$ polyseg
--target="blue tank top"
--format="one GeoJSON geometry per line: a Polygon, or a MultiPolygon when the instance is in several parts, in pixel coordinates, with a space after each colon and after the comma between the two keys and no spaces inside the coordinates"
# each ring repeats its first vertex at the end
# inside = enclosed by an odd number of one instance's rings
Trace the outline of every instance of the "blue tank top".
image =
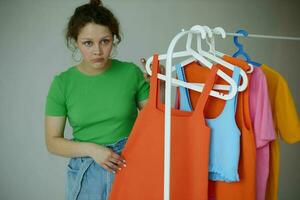
{"type": "MultiPolygon", "coordinates": [[[[240,131],[236,123],[235,118],[236,108],[237,104],[237,100],[238,94],[232,99],[226,101],[224,109],[218,117],[211,119],[206,119],[207,124],[211,129],[210,154],[209,159],[209,179],[214,181],[218,181],[233,182],[239,181],[238,168],[238,164],[240,152],[240,131]]],[[[187,88],[180,87],[180,109],[188,111],[192,111],[192,108],[189,95],[187,88]]],[[[177,75],[179,80],[186,81],[184,72],[180,64],[176,65],[177,75]]],[[[240,68],[234,68],[232,79],[239,85],[240,75],[240,68]]]]}

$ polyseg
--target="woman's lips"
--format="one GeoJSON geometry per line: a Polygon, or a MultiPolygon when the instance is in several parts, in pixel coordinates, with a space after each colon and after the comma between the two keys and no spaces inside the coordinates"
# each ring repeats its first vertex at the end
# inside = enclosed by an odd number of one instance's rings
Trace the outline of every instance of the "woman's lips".
{"type": "Polygon", "coordinates": [[[92,59],[93,64],[94,63],[98,63],[104,61],[104,59],[102,58],[98,58],[96,59],[92,59]]]}

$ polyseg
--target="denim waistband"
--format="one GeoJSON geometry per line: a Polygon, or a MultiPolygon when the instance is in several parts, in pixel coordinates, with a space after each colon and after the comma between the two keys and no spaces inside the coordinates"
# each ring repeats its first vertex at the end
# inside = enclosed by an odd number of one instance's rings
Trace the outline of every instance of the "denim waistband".
{"type": "Polygon", "coordinates": [[[106,145],[104,145],[108,148],[111,148],[114,152],[119,153],[121,152],[124,147],[124,146],[126,143],[128,138],[126,137],[124,138],[123,138],[114,143],[106,145]]]}
{"type": "MultiPolygon", "coordinates": [[[[95,165],[95,161],[90,157],[85,156],[87,157],[81,157],[71,158],[69,163],[68,166],[68,170],[72,170],[71,167],[72,167],[74,171],[74,168],[78,169],[74,178],[71,188],[68,188],[67,194],[68,194],[66,199],[77,199],[78,196],[81,189],[83,178],[85,174],[88,170],[94,170],[93,168],[95,165]]],[[[126,144],[127,138],[123,138],[112,144],[105,145],[106,147],[111,149],[116,153],[120,154],[126,144]]]]}

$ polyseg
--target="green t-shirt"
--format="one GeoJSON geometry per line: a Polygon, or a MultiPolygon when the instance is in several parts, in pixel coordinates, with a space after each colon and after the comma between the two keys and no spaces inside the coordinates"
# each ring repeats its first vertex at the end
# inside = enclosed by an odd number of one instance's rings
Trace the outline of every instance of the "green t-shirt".
{"type": "Polygon", "coordinates": [[[138,112],[137,107],[139,102],[147,99],[149,95],[149,83],[145,80],[142,72],[137,66],[132,63],[124,62],[117,60],[112,60],[110,67],[100,74],[91,76],[82,73],[74,66],[56,76],[52,82],[48,94],[46,102],[46,116],[66,116],[73,129],[73,136],[75,141],[79,141],[92,142],[98,144],[112,144],[120,139],[129,135],[136,119],[138,112]]]}

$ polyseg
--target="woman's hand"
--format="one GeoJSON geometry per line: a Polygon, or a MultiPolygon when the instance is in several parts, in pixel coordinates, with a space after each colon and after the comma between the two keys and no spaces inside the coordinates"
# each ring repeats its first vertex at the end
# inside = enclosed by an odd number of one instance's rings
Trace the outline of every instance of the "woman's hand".
{"type": "MultiPolygon", "coordinates": [[[[150,81],[150,76],[146,71],[146,59],[145,58],[141,58],[140,61],[143,67],[145,72],[144,75],[145,79],[148,81],[150,81]]],[[[159,68],[160,68],[160,72],[161,74],[165,74],[165,67],[162,65],[160,65],[159,68]]]]}
{"type": "Polygon", "coordinates": [[[112,150],[104,146],[99,145],[95,144],[90,144],[94,146],[93,147],[91,150],[91,154],[90,157],[92,157],[96,163],[97,163],[105,169],[113,173],[115,173],[123,167],[126,167],[126,163],[124,159],[118,154],[116,153],[112,150]]]}

